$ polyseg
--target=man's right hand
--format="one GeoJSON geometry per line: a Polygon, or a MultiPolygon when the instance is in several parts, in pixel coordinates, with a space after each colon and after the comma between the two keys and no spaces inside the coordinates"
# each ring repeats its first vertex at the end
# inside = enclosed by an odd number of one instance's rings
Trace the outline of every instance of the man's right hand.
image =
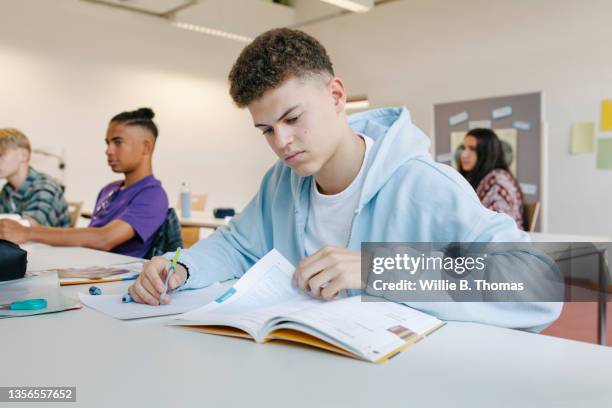
{"type": "MultiPolygon", "coordinates": [[[[170,264],[170,261],[162,257],[154,257],[148,262],[144,263],[143,270],[137,280],[130,286],[128,290],[134,301],[151,305],[160,305],[160,298],[161,294],[164,290],[164,285],[170,264]]],[[[186,270],[180,265],[176,265],[175,271],[172,275],[168,284],[168,291],[172,290],[184,284],[186,280],[187,274],[186,270]]],[[[170,296],[166,295],[161,300],[161,304],[168,304],[171,300],[170,296]]]]}

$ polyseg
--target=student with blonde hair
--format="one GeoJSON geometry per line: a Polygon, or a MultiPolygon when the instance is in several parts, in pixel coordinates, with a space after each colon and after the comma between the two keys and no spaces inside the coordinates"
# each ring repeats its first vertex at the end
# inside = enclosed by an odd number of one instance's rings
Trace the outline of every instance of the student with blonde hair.
{"type": "Polygon", "coordinates": [[[142,108],[137,110],[122,112],[114,116],[109,123],[105,137],[107,162],[112,171],[123,175],[122,179],[111,182],[102,189],[98,195],[90,224],[87,228],[53,228],[38,226],[27,228],[12,220],[0,220],[0,238],[17,243],[36,242],[57,246],[79,246],[108,251],[136,257],[146,257],[152,250],[157,231],[164,223],[168,209],[168,199],[160,181],[153,176],[152,159],[156,141],[158,136],[158,129],[153,120],[155,114],[150,108],[142,108]]]}
{"type": "Polygon", "coordinates": [[[31,146],[27,137],[19,129],[9,128],[1,128],[0,133],[0,179],[6,179],[6,183],[0,192],[0,213],[8,213],[20,215],[34,224],[55,227],[69,227],[69,217],[68,208],[61,185],[49,176],[30,167],[31,146]]]}

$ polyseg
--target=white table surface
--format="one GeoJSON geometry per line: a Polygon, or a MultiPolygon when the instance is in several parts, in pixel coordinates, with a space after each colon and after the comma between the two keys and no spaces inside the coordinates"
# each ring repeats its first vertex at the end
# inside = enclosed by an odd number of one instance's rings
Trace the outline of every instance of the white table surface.
{"type": "MultiPolygon", "coordinates": [[[[611,407],[612,403],[612,348],[472,323],[449,323],[424,340],[382,365],[376,365],[309,348],[275,343],[257,344],[247,340],[222,337],[164,325],[171,317],[124,321],[116,320],[87,308],[75,311],[32,317],[0,320],[0,386],[77,386],[77,403],[66,403],[65,406],[108,407],[138,406],[149,407],[191,406],[210,407],[261,407],[265,406],[312,407],[342,406],[353,407],[433,406],[456,407],[611,407]]],[[[122,256],[111,257],[106,253],[84,251],[88,263],[119,263],[125,261],[122,256]]],[[[67,256],[67,248],[46,249],[46,260],[51,266],[62,262],[67,256]]],[[[128,283],[99,284],[105,294],[123,293],[128,283]]],[[[67,296],[75,296],[89,286],[61,287],[67,296]]],[[[73,261],[84,262],[76,253],[70,253],[73,261]]],[[[13,404],[22,408],[28,404],[13,404]]]]}
{"type": "Polygon", "coordinates": [[[569,234],[551,233],[533,232],[528,233],[531,238],[533,242],[610,242],[611,238],[608,236],[597,236],[583,235],[569,234]]]}
{"type": "Polygon", "coordinates": [[[177,213],[180,223],[182,227],[189,227],[210,228],[215,229],[227,225],[231,217],[227,217],[223,219],[215,218],[209,213],[204,212],[192,211],[191,217],[187,218],[182,216],[179,211],[177,213]]]}
{"type": "MultiPolygon", "coordinates": [[[[216,229],[221,227],[227,225],[231,217],[227,217],[223,219],[215,218],[211,212],[199,211],[192,211],[191,217],[187,218],[182,216],[180,211],[177,210],[177,214],[181,227],[190,227],[207,228],[216,229]]],[[[81,215],[87,218],[91,218],[93,211],[89,209],[85,209],[81,211],[81,215]]]]}
{"type": "Polygon", "coordinates": [[[21,246],[28,252],[27,258],[28,262],[27,267],[27,271],[38,271],[57,268],[68,267],[78,268],[92,266],[100,266],[138,261],[138,258],[90,249],[79,247],[53,247],[48,245],[37,243],[29,243],[21,246]]]}

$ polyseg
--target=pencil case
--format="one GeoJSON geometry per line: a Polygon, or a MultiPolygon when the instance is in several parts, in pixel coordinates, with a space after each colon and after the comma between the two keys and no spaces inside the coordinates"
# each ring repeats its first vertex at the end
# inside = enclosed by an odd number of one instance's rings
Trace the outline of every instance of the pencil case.
{"type": "Polygon", "coordinates": [[[14,243],[6,240],[0,240],[0,281],[5,281],[23,278],[25,275],[27,264],[27,252],[14,243]]]}
{"type": "Polygon", "coordinates": [[[215,218],[222,219],[226,217],[231,217],[235,215],[235,210],[232,208],[216,208],[213,210],[213,214],[215,218]]]}

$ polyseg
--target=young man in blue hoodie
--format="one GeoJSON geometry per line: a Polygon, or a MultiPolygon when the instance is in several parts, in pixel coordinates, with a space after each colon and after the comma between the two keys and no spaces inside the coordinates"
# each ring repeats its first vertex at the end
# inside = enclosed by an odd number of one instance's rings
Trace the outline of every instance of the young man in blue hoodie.
{"type": "MultiPolygon", "coordinates": [[[[242,51],[229,76],[231,96],[238,106],[248,108],[254,122],[280,160],[265,175],[258,194],[230,224],[181,254],[179,265],[169,284],[170,288],[197,288],[241,276],[271,249],[275,248],[297,266],[293,283],[318,298],[333,299],[343,290],[353,295],[361,289],[360,248],[362,241],[385,242],[520,242],[529,240],[509,217],[484,209],[468,183],[451,167],[434,163],[429,153],[430,141],[412,122],[406,108],[378,109],[346,117],[346,93],[343,81],[335,75],[326,51],[317,40],[301,31],[282,28],[263,33],[242,51]]],[[[475,321],[507,327],[537,330],[553,321],[559,315],[560,305],[555,303],[431,303],[411,304],[442,319],[475,321]]],[[[155,305],[159,304],[169,264],[168,255],[152,259],[129,291],[136,301],[155,305]]],[[[170,302],[170,297],[163,297],[162,303],[170,302]]]]}

